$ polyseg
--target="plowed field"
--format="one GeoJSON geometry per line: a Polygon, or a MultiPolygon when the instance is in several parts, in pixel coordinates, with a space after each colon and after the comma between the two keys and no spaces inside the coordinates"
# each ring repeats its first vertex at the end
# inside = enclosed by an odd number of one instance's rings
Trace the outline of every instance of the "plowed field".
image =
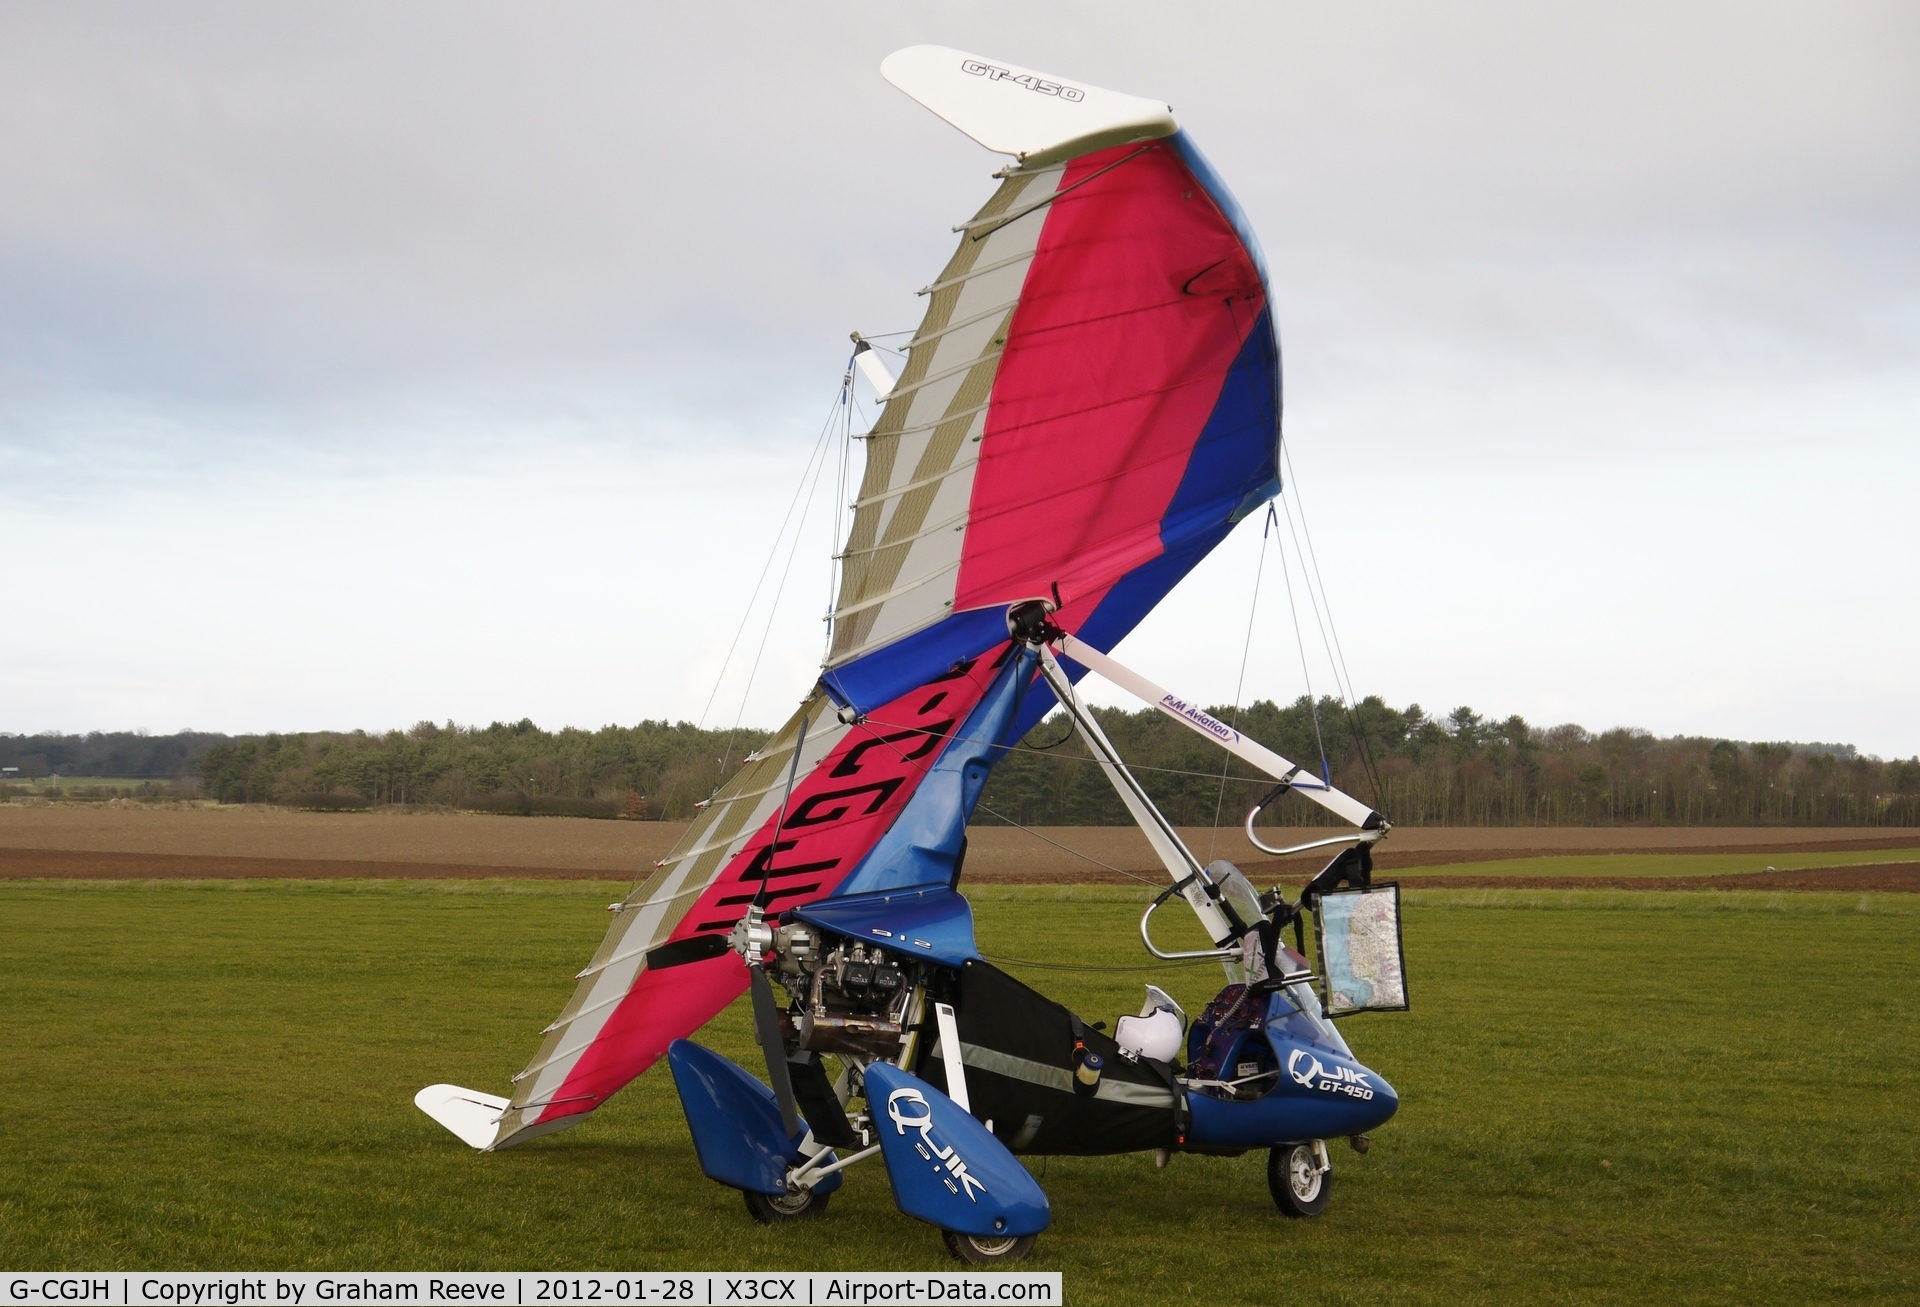
{"type": "MultiPolygon", "coordinates": [[[[631,881],[678,842],[683,824],[440,813],[308,813],[261,807],[234,808],[0,804],[0,879],[183,879],[504,878],[631,881]]],[[[1412,886],[1920,890],[1920,833],[1846,828],[1619,827],[1495,828],[1398,828],[1375,853],[1375,869],[1412,886]]],[[[1020,828],[985,826],[970,830],[966,877],[973,884],[1165,883],[1146,842],[1132,827],[1020,828]]],[[[1276,861],[1252,849],[1239,829],[1186,828],[1181,835],[1202,860],[1227,857],[1259,882],[1301,883],[1322,865],[1332,850],[1276,861]]],[[[1325,831],[1263,832],[1268,840],[1307,839],[1325,831]]]]}

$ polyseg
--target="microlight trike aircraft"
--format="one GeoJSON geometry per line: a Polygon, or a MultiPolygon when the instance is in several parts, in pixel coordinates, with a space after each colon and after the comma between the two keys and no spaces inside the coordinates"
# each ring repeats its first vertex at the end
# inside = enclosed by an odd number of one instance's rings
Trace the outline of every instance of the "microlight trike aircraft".
{"type": "Polygon", "coordinates": [[[1024,1257],[1050,1219],[1049,1202],[1019,1156],[1137,1152],[1234,1155],[1266,1147],[1272,1199],[1287,1216],[1315,1216],[1331,1198],[1330,1140],[1365,1141],[1399,1106],[1387,1079],[1357,1060],[1331,1019],[1350,1011],[1406,1007],[1396,890],[1371,884],[1371,847],[1390,825],[1368,806],[1111,659],[1109,652],[1209,551],[1280,492],[1280,364],[1264,262],[1242,211],[1167,106],[937,46],[896,51],[881,66],[890,83],[1010,163],[937,277],[898,378],[857,335],[853,362],[881,399],[844,548],[823,673],[792,719],[704,804],[677,847],[615,910],[610,931],[508,1099],[444,1084],[420,1091],[418,1106],[478,1150],[503,1149],[573,1125],[665,1055],[705,1174],[742,1192],[751,1215],[769,1224],[819,1216],[851,1166],[878,1155],[900,1209],[940,1229],[953,1254],[975,1264],[1024,1257]],[[1157,987],[1108,1034],[990,963],[976,946],[970,905],[960,891],[968,823],[997,761],[1056,706],[1066,713],[1171,877],[1141,920],[1141,940],[1157,959],[1219,959],[1228,983],[1195,1019],[1157,987]],[[1089,670],[1235,754],[1276,782],[1245,820],[1247,836],[1270,855],[1341,848],[1294,902],[1220,860],[1202,866],[1112,746],[1076,688],[1089,670]],[[1319,805],[1352,829],[1282,850],[1260,843],[1254,818],[1287,793],[1319,805]],[[747,990],[768,1081],[692,1041],[691,1035],[747,990]],[[1153,941],[1152,914],[1176,897],[1190,906],[1213,946],[1169,953],[1153,941]]]}

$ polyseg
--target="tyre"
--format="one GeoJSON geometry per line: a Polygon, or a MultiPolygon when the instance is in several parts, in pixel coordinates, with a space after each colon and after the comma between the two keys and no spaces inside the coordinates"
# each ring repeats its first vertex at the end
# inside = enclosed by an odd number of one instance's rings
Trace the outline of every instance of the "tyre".
{"type": "Polygon", "coordinates": [[[756,1221],[765,1224],[778,1224],[817,1217],[823,1213],[831,1194],[819,1193],[808,1188],[777,1195],[771,1195],[743,1190],[743,1196],[747,1209],[756,1221]]]}
{"type": "Polygon", "coordinates": [[[1292,1218],[1316,1217],[1325,1210],[1330,1200],[1333,1176],[1331,1170],[1320,1171],[1316,1150],[1308,1143],[1277,1145],[1270,1150],[1268,1170],[1269,1187],[1276,1205],[1283,1215],[1292,1218]]]}
{"type": "Polygon", "coordinates": [[[975,1265],[994,1265],[1021,1260],[1029,1256],[1033,1248],[1036,1236],[982,1236],[965,1234],[949,1230],[942,1230],[943,1239],[950,1253],[960,1261],[975,1265]]]}

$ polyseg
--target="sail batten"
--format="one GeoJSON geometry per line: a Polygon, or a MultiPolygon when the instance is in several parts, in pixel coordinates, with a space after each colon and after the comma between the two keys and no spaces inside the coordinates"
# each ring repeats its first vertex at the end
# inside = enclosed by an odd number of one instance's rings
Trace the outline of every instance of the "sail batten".
{"type": "Polygon", "coordinates": [[[880,502],[936,483],[947,477],[971,468],[977,462],[977,458],[955,464],[919,480],[906,483],[870,500],[856,500],[852,506],[857,508],[880,502]]]}
{"type": "Polygon", "coordinates": [[[961,284],[978,276],[1029,261],[1033,258],[1033,250],[1024,250],[984,265],[975,266],[964,272],[935,281],[922,288],[915,294],[923,296],[961,284]]]}
{"type": "Polygon", "coordinates": [[[952,323],[936,331],[921,336],[917,336],[903,348],[907,351],[929,344],[954,331],[973,326],[994,316],[1006,313],[1016,307],[1018,303],[1017,299],[992,306],[958,322],[952,323]]]}

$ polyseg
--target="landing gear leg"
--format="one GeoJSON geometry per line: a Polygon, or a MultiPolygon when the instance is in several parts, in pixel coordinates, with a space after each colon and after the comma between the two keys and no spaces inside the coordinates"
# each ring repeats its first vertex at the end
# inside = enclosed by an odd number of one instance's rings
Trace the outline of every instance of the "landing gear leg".
{"type": "Polygon", "coordinates": [[[983,1236],[966,1234],[944,1229],[941,1234],[948,1249],[958,1260],[975,1265],[993,1265],[1021,1260],[1030,1255],[1037,1236],[983,1236]]]}
{"type": "Polygon", "coordinates": [[[750,1191],[742,1191],[746,1207],[755,1220],[763,1224],[780,1224],[817,1217],[823,1213],[831,1195],[803,1188],[780,1195],[771,1195],[750,1191]]]}
{"type": "Polygon", "coordinates": [[[1330,1200],[1333,1177],[1330,1166],[1324,1159],[1324,1148],[1311,1143],[1279,1144],[1269,1151],[1268,1180],[1272,1196],[1281,1213],[1290,1218],[1316,1217],[1325,1210],[1330,1200]]]}

